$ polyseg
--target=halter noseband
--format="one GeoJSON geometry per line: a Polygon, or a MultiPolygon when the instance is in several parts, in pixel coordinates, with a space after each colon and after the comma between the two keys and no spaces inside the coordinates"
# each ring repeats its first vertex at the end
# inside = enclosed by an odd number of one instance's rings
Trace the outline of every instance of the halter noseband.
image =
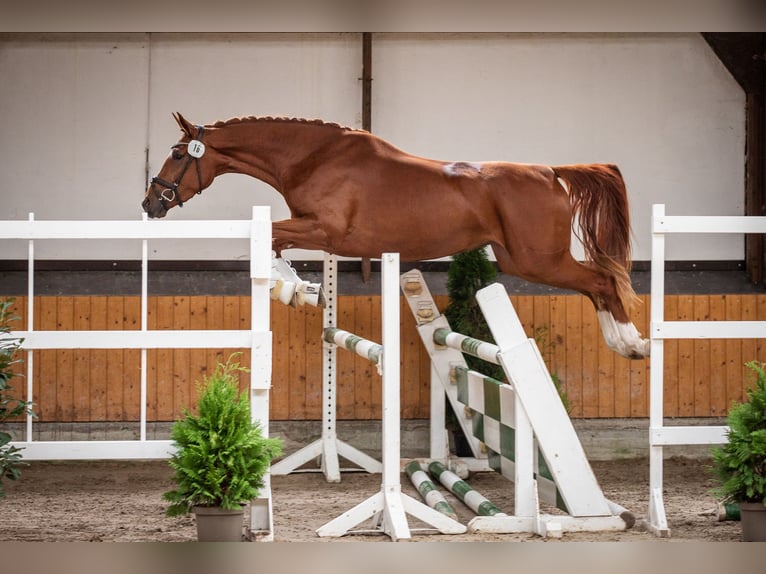
{"type": "Polygon", "coordinates": [[[204,132],[204,127],[198,125],[196,138],[188,143],[179,143],[174,145],[173,149],[180,146],[187,145],[187,156],[186,161],[180,174],[172,184],[162,178],[156,176],[151,179],[152,188],[157,198],[165,210],[168,211],[168,203],[177,200],[178,206],[183,208],[183,202],[178,193],[178,187],[193,159],[194,163],[195,161],[198,180],[198,187],[197,194],[202,194],[202,189],[201,168],[198,160],[204,155],[205,147],[201,140],[204,132]],[[159,191],[154,186],[156,184],[163,187],[163,191],[159,191]]]}

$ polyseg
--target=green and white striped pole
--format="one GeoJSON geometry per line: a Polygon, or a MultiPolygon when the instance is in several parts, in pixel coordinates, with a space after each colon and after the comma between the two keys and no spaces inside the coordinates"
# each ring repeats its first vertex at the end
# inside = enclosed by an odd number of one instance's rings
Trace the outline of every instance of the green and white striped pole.
{"type": "Polygon", "coordinates": [[[381,365],[383,350],[383,346],[365,339],[347,331],[338,328],[330,327],[323,330],[323,340],[328,343],[335,344],[355,353],[360,356],[369,360],[377,365],[379,370],[381,365]]]}
{"type": "Polygon", "coordinates": [[[462,501],[479,516],[508,516],[485,497],[472,488],[469,484],[462,480],[455,474],[445,468],[443,464],[435,461],[429,464],[428,470],[436,479],[462,501]]]}
{"type": "Polygon", "coordinates": [[[458,521],[457,515],[454,509],[438,490],[418,461],[413,461],[405,466],[405,471],[427,505],[454,520],[458,521]]]}
{"type": "Polygon", "coordinates": [[[493,364],[499,364],[497,356],[500,351],[498,346],[481,340],[472,338],[445,328],[438,328],[433,333],[433,339],[436,344],[452,348],[484,360],[493,364]]]}

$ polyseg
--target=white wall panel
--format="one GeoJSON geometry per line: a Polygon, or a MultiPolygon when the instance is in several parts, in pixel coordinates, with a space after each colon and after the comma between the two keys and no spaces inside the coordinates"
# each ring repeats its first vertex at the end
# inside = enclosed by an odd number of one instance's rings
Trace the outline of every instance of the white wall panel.
{"type": "MultiPolygon", "coordinates": [[[[666,202],[668,214],[744,214],[744,94],[699,35],[393,35],[375,35],[373,130],[405,150],[421,155],[450,160],[499,160],[551,164],[611,162],[619,165],[627,182],[635,235],[634,258],[649,259],[651,203],[666,202]]],[[[669,259],[743,259],[743,238],[728,237],[675,239],[668,247],[669,259]]]]}
{"type": "MultiPolygon", "coordinates": [[[[147,103],[147,48],[144,35],[129,35],[44,38],[38,37],[0,41],[0,117],[3,127],[0,137],[0,219],[26,219],[31,211],[39,219],[122,219],[140,217],[135,200],[144,185],[147,103]]],[[[105,245],[76,244],[77,257],[114,258],[105,245]]],[[[73,258],[63,252],[61,242],[41,242],[37,248],[39,256],[73,258]]],[[[3,246],[0,250],[0,257],[8,257],[6,249],[16,252],[18,246],[3,246]]],[[[131,253],[124,253],[128,258],[140,257],[140,245],[131,253]]]]}

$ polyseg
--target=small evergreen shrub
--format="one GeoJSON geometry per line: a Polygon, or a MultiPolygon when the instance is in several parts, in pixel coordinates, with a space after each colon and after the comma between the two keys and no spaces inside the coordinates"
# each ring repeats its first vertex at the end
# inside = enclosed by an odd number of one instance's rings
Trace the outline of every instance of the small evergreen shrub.
{"type": "Polygon", "coordinates": [[[264,437],[260,425],[251,421],[248,391],[239,392],[237,373],[248,370],[230,359],[224,364],[219,363],[214,373],[198,385],[198,406],[196,415],[184,408],[184,417],[173,425],[171,435],[177,450],[168,463],[174,471],[175,488],[163,494],[163,499],[171,503],[165,512],[169,516],[178,516],[190,512],[194,506],[217,506],[230,510],[236,509],[258,496],[273,458],[281,455],[282,443],[280,439],[264,437]]]}
{"type": "MultiPolygon", "coordinates": [[[[468,336],[491,343],[495,342],[476,299],[476,292],[494,282],[497,276],[495,265],[489,260],[485,249],[478,249],[454,255],[448,268],[447,281],[447,291],[450,302],[443,312],[452,330],[468,336]]],[[[505,381],[504,371],[501,367],[464,353],[468,367],[500,381],[505,381]]]]}
{"type": "MultiPolygon", "coordinates": [[[[18,338],[6,337],[0,340],[0,423],[25,414],[34,415],[31,403],[15,397],[10,381],[20,376],[14,366],[23,362],[16,356],[23,340],[18,338]]],[[[9,433],[0,430],[0,499],[6,496],[3,486],[3,479],[14,480],[20,479],[21,474],[21,467],[25,464],[22,460],[21,449],[10,444],[12,437],[9,433]]],[[[11,332],[10,323],[19,319],[12,312],[13,299],[0,300],[0,335],[7,335],[11,332]]]]}
{"type": "Polygon", "coordinates": [[[713,470],[719,481],[715,494],[726,502],[749,502],[766,504],[766,369],[766,363],[751,361],[745,365],[755,374],[754,385],[747,390],[747,401],[732,405],[726,420],[729,426],[728,443],[712,448],[713,470]]]}

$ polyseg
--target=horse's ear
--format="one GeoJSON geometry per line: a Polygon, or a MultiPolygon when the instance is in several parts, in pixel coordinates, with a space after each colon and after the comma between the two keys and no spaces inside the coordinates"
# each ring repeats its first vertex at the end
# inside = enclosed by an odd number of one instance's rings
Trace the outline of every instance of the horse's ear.
{"type": "Polygon", "coordinates": [[[189,121],[184,118],[180,112],[174,112],[173,115],[174,118],[180,127],[189,137],[194,138],[196,133],[196,131],[194,127],[189,121]]]}

